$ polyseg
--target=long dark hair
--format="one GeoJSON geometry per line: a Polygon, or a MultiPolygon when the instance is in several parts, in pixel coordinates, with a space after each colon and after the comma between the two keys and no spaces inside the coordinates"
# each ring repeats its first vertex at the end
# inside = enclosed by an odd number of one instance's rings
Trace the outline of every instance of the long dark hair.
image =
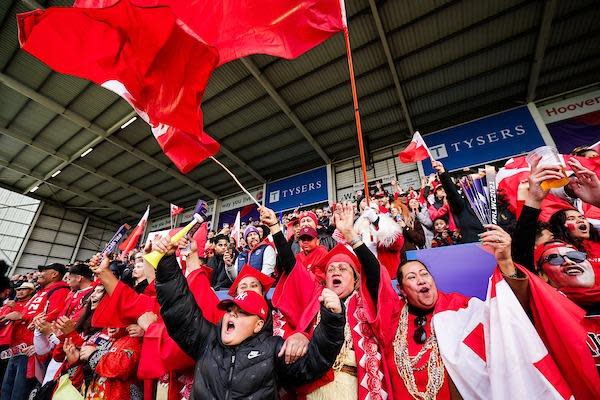
{"type": "MultiPolygon", "coordinates": [[[[581,250],[584,250],[582,240],[574,239],[566,226],[567,216],[567,211],[579,211],[574,209],[564,209],[556,212],[550,217],[549,222],[550,227],[555,239],[563,241],[572,245],[581,250]]],[[[596,242],[600,242],[600,235],[596,229],[590,223],[590,240],[596,242]]]]}
{"type": "Polygon", "coordinates": [[[81,315],[76,324],[75,329],[76,332],[81,333],[85,336],[93,335],[96,332],[101,330],[101,328],[96,328],[91,325],[93,315],[95,310],[92,310],[91,305],[91,301],[89,297],[85,302],[84,310],[81,315]]]}

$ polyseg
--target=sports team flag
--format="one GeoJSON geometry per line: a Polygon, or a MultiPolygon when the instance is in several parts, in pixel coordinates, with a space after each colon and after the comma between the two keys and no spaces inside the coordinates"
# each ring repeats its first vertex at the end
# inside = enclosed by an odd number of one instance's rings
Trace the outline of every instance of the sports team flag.
{"type": "Polygon", "coordinates": [[[236,248],[239,248],[240,239],[241,227],[241,222],[240,214],[239,210],[237,214],[232,228],[231,231],[231,235],[233,239],[234,239],[236,244],[236,248]]]}
{"type": "Polygon", "coordinates": [[[184,208],[180,207],[177,206],[171,203],[170,204],[170,212],[171,216],[176,216],[184,212],[184,208]]]}
{"type": "Polygon", "coordinates": [[[76,0],[71,8],[53,7],[17,15],[20,43],[23,49],[57,71],[90,80],[118,94],[130,104],[151,129],[164,152],[182,173],[188,173],[204,160],[220,151],[220,144],[204,132],[201,102],[208,81],[215,68],[231,60],[252,54],[262,53],[287,58],[297,57],[343,29],[345,22],[342,0],[220,0],[195,2],[176,0],[76,0]]]}
{"type": "Polygon", "coordinates": [[[124,252],[127,253],[131,252],[138,244],[143,233],[148,220],[150,207],[148,205],[147,209],[140,220],[137,225],[125,241],[124,241],[119,245],[119,249],[124,252]]]}
{"type": "Polygon", "coordinates": [[[399,154],[400,161],[404,163],[410,163],[424,160],[430,157],[433,161],[433,158],[426,144],[418,131],[415,132],[411,141],[409,145],[402,151],[399,154]]]}

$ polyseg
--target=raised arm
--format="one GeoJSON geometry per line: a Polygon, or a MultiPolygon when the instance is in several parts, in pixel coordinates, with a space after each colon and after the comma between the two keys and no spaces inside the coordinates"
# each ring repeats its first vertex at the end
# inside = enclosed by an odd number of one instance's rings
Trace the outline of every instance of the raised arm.
{"type": "Polygon", "coordinates": [[[274,243],[277,250],[277,258],[278,264],[284,273],[290,274],[296,262],[296,259],[291,248],[291,244],[286,239],[281,229],[281,225],[273,210],[261,206],[260,211],[261,222],[269,227],[270,233],[272,234],[274,243]]]}
{"type": "Polygon", "coordinates": [[[174,255],[174,246],[169,244],[168,238],[163,238],[157,244],[159,249],[163,251],[165,255],[158,264],[156,276],[156,286],[160,311],[169,334],[181,348],[184,351],[194,359],[197,359],[204,343],[213,332],[216,327],[206,320],[197,304],[195,299],[181,270],[174,255]]]}
{"type": "Polygon", "coordinates": [[[432,161],[432,165],[437,172],[441,183],[446,193],[447,200],[450,207],[450,211],[458,215],[462,211],[465,206],[464,202],[457,190],[449,175],[445,170],[443,164],[439,161],[432,161]]]}

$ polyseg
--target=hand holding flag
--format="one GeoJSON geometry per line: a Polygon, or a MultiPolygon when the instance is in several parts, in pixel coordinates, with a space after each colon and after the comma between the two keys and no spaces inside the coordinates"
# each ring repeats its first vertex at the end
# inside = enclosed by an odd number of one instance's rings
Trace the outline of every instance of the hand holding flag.
{"type": "Polygon", "coordinates": [[[125,241],[119,245],[119,249],[125,253],[131,252],[138,244],[141,237],[143,233],[148,220],[150,207],[148,206],[146,211],[140,220],[137,225],[125,241]]]}
{"type": "Polygon", "coordinates": [[[426,144],[418,131],[415,132],[411,141],[409,145],[402,151],[399,154],[400,161],[404,163],[408,163],[420,161],[430,158],[433,162],[435,160],[428,148],[426,144]]]}

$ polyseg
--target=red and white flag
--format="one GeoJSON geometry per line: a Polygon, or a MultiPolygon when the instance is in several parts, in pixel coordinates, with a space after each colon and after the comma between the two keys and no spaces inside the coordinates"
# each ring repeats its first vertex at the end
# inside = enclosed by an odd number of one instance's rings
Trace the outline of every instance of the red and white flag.
{"type": "Polygon", "coordinates": [[[17,15],[20,42],[23,49],[57,71],[90,80],[116,93],[126,100],[151,127],[153,134],[163,150],[181,172],[189,172],[206,159],[219,151],[220,145],[203,131],[202,98],[212,72],[220,65],[237,58],[259,53],[288,58],[297,57],[343,29],[344,25],[340,0],[226,0],[202,1],[159,0],[77,0],[72,8],[54,7],[17,15]]]}
{"type": "Polygon", "coordinates": [[[411,141],[409,145],[402,151],[399,154],[400,161],[404,163],[410,163],[424,160],[430,157],[430,153],[426,144],[421,136],[419,132],[415,132],[411,141]]]}
{"type": "Polygon", "coordinates": [[[241,221],[240,214],[239,210],[237,214],[232,228],[231,231],[231,235],[234,240],[235,240],[236,248],[239,248],[241,229],[241,221]]]}
{"type": "MultiPolygon", "coordinates": [[[[472,297],[466,306],[458,305],[434,314],[433,323],[444,365],[463,398],[475,399],[563,399],[588,398],[591,393],[599,394],[600,389],[594,385],[599,382],[589,350],[585,346],[586,335],[574,317],[561,310],[562,304],[554,304],[559,310],[543,317],[543,321],[536,320],[535,328],[508,284],[497,268],[490,280],[486,302],[472,297]],[[566,339],[577,354],[570,360],[558,358],[554,350],[558,347],[555,340],[547,336],[558,336],[547,328],[549,323],[562,325],[574,329],[572,337],[566,339]],[[505,379],[510,375],[510,385],[505,379]],[[536,327],[544,331],[539,333],[536,327]]],[[[536,306],[549,307],[559,294],[535,276],[529,274],[533,292],[531,306],[535,310],[536,306]],[[537,287],[545,285],[544,294],[540,295],[537,287]]],[[[560,346],[566,345],[561,341],[560,346]]]]}
{"type": "Polygon", "coordinates": [[[171,217],[176,216],[184,212],[184,208],[180,207],[177,206],[171,203],[170,206],[170,215],[173,216],[171,217]]]}
{"type": "Polygon", "coordinates": [[[146,226],[149,216],[150,205],[147,209],[140,220],[137,225],[125,241],[124,241],[119,245],[119,249],[126,253],[132,252],[131,251],[136,248],[142,236],[146,226]]]}

